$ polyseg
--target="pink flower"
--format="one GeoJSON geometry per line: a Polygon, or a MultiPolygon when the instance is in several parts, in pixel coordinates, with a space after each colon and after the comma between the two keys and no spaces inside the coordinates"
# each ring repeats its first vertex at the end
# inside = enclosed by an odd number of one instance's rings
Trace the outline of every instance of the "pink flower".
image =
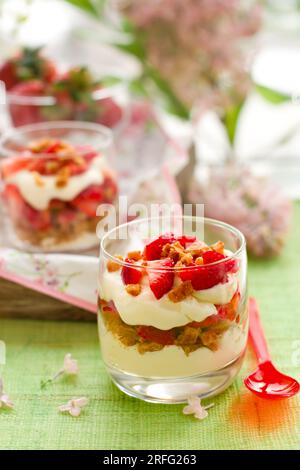
{"type": "Polygon", "coordinates": [[[10,399],[8,395],[4,393],[3,388],[3,382],[1,378],[0,379],[0,409],[3,408],[7,408],[12,409],[14,406],[13,402],[10,399]]]}
{"type": "Polygon", "coordinates": [[[74,417],[78,417],[80,415],[82,408],[86,406],[88,404],[88,400],[85,396],[80,398],[72,398],[67,404],[59,406],[59,411],[62,412],[69,412],[70,415],[74,417]]]}
{"type": "Polygon", "coordinates": [[[201,399],[196,396],[192,396],[188,398],[188,405],[183,408],[183,414],[188,415],[193,413],[194,417],[201,420],[207,417],[208,415],[207,409],[211,408],[215,404],[210,404],[206,406],[202,406],[201,403],[201,399]]]}
{"type": "Polygon", "coordinates": [[[78,362],[78,361],[74,359],[70,353],[67,353],[64,358],[64,360],[63,367],[51,378],[44,381],[41,381],[41,387],[42,389],[46,387],[46,386],[54,381],[58,378],[65,374],[68,375],[73,375],[71,376],[77,375],[79,371],[78,362]]]}
{"type": "Polygon", "coordinates": [[[73,359],[71,354],[69,353],[67,353],[64,358],[64,363],[63,367],[64,373],[65,373],[69,375],[77,375],[79,371],[78,362],[77,360],[73,359]]]}
{"type": "Polygon", "coordinates": [[[118,2],[120,11],[131,21],[136,29],[138,40],[141,40],[145,52],[147,64],[157,70],[162,78],[166,81],[177,98],[190,110],[200,102],[208,97],[217,102],[217,111],[241,103],[249,90],[251,82],[247,68],[248,57],[245,53],[245,41],[252,37],[258,30],[260,26],[261,8],[257,5],[246,7],[238,0],[153,0],[149,1],[141,0],[124,0],[118,2]]]}

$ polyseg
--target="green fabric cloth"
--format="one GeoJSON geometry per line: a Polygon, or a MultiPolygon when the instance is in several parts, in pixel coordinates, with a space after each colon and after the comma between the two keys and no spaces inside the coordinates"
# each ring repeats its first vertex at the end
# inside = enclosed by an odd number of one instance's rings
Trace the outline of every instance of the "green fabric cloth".
{"type": "MultiPolygon", "coordinates": [[[[0,320],[0,338],[7,343],[7,364],[3,372],[6,389],[15,403],[15,411],[0,410],[0,449],[296,449],[300,447],[300,396],[282,402],[270,402],[257,398],[244,388],[242,378],[256,366],[253,354],[249,349],[243,369],[235,383],[223,394],[211,400],[216,404],[210,411],[207,419],[200,421],[182,414],[182,406],[148,404],[126,396],[117,390],[106,375],[100,357],[96,325],[61,322],[0,320]],[[80,375],[73,380],[62,379],[40,392],[40,380],[46,378],[58,370],[66,352],[71,352],[80,364],[80,375]],[[90,403],[78,419],[60,414],[56,408],[74,396],[88,396],[90,403]]],[[[299,237],[300,223],[300,204],[295,205],[294,226],[287,246],[281,258],[269,261],[251,261],[249,268],[249,290],[258,300],[271,353],[278,368],[299,378],[300,366],[293,365],[292,358],[300,338],[300,305],[299,301],[300,261],[299,237]]]]}

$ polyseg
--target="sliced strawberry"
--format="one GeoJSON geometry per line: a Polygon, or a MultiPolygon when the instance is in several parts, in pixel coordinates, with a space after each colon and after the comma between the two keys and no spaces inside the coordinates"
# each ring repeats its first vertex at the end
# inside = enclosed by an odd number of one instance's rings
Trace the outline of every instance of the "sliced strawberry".
{"type": "MultiPolygon", "coordinates": [[[[31,104],[27,103],[18,103],[13,101],[9,103],[9,109],[11,116],[12,121],[15,126],[18,126],[44,121],[41,115],[42,107],[34,103],[31,104]]],[[[32,80],[30,81],[22,82],[18,84],[11,89],[11,94],[15,96],[26,97],[34,97],[45,96],[45,85],[42,81],[38,80],[32,80]]]]}
{"type": "Polygon", "coordinates": [[[86,214],[87,216],[92,217],[96,217],[96,211],[100,203],[103,202],[103,190],[102,186],[97,185],[93,185],[88,188],[79,194],[71,203],[75,207],[86,214]]]}
{"type": "Polygon", "coordinates": [[[239,291],[237,291],[234,295],[229,303],[225,305],[221,305],[217,306],[218,314],[219,318],[224,319],[226,319],[232,321],[236,318],[239,304],[241,296],[239,291]]]}
{"type": "Polygon", "coordinates": [[[186,246],[191,244],[195,242],[197,240],[195,236],[190,236],[182,235],[184,236],[176,237],[176,240],[180,242],[183,247],[186,248],[186,246]]]}
{"type": "Polygon", "coordinates": [[[108,203],[110,203],[114,201],[118,192],[118,187],[114,179],[110,176],[106,176],[102,185],[103,191],[103,202],[108,203]]]}
{"type": "Polygon", "coordinates": [[[15,64],[11,61],[7,60],[9,61],[4,62],[0,67],[0,80],[4,82],[6,89],[6,90],[10,90],[12,87],[18,83],[18,78],[17,80],[16,73],[15,64]]]}
{"type": "MultiPolygon", "coordinates": [[[[226,256],[217,252],[212,250],[208,250],[202,254],[202,259],[203,257],[204,264],[208,264],[223,260],[227,257],[226,256]]],[[[236,272],[238,269],[238,264],[237,260],[232,258],[228,258],[225,262],[224,260],[225,269],[226,273],[231,272],[236,272]]]]}
{"type": "Polygon", "coordinates": [[[75,210],[69,209],[68,208],[60,211],[59,212],[57,218],[58,221],[60,225],[64,227],[69,224],[70,224],[75,221],[77,216],[77,212],[75,210]]]}
{"type": "Polygon", "coordinates": [[[165,259],[154,261],[150,264],[149,262],[148,265],[149,269],[147,271],[149,282],[150,288],[158,301],[161,298],[172,289],[174,281],[174,272],[170,268],[174,267],[174,261],[169,258],[165,258],[165,259]]]}
{"type": "Polygon", "coordinates": [[[21,156],[12,157],[4,159],[1,162],[1,172],[4,179],[7,178],[13,174],[28,168],[30,164],[31,164],[33,160],[31,157],[25,156],[19,155],[21,156]]]}
{"type": "Polygon", "coordinates": [[[97,103],[99,107],[99,114],[96,120],[98,123],[110,128],[115,127],[120,121],[122,117],[122,111],[121,107],[110,98],[106,98],[98,101],[97,103]]]}
{"type": "Polygon", "coordinates": [[[220,320],[219,316],[216,314],[212,314],[214,315],[211,315],[204,320],[200,322],[196,322],[196,321],[189,323],[189,326],[197,328],[206,328],[211,326],[219,322],[220,320]]]}
{"type": "Polygon", "coordinates": [[[153,342],[166,346],[166,345],[170,345],[174,344],[175,340],[175,335],[173,331],[171,330],[165,330],[167,331],[157,329],[157,328],[150,326],[138,326],[137,331],[138,335],[146,341],[153,342]]]}
{"type": "Polygon", "coordinates": [[[169,243],[173,243],[177,241],[180,242],[183,247],[196,241],[196,237],[192,236],[176,236],[172,233],[168,233],[160,236],[145,246],[143,255],[146,260],[155,260],[160,259],[162,250],[164,246],[169,243]]]}
{"type": "Polygon", "coordinates": [[[50,212],[47,210],[40,211],[36,210],[26,203],[21,194],[16,186],[12,185],[7,185],[4,191],[4,197],[8,206],[10,214],[13,220],[21,225],[37,230],[47,230],[50,226],[50,212]]]}
{"type": "Polygon", "coordinates": [[[188,266],[191,268],[178,273],[182,281],[191,280],[194,290],[201,290],[210,288],[217,284],[226,282],[228,273],[238,269],[237,260],[231,259],[226,260],[226,256],[223,255],[212,250],[210,250],[203,253],[202,257],[205,264],[198,266],[196,264],[188,266]],[[211,264],[225,259],[226,261],[215,265],[211,264]]]}
{"type": "MultiPolygon", "coordinates": [[[[142,273],[141,269],[133,268],[135,267],[132,268],[128,266],[123,266],[121,273],[122,280],[125,285],[130,284],[138,284],[140,281],[142,277],[142,273]]],[[[133,260],[126,258],[125,261],[130,264],[135,265],[135,263],[133,260]]]]}
{"type": "Polygon", "coordinates": [[[146,260],[159,260],[161,256],[161,253],[164,246],[168,243],[172,243],[176,240],[173,234],[171,233],[169,234],[161,235],[156,239],[146,245],[144,249],[143,256],[146,260]]]}

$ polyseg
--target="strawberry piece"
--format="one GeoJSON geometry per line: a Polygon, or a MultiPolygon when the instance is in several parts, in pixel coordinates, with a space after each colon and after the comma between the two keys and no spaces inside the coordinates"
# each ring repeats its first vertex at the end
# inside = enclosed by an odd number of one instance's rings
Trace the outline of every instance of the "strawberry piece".
{"type": "MultiPolygon", "coordinates": [[[[18,126],[44,121],[41,115],[42,107],[36,104],[22,103],[16,103],[12,102],[8,104],[11,116],[12,121],[15,126],[18,126]]],[[[22,82],[13,87],[11,91],[12,94],[17,97],[34,97],[45,96],[45,86],[43,82],[39,80],[32,80],[30,81],[22,82]]]]}
{"type": "Polygon", "coordinates": [[[143,252],[143,256],[146,260],[150,261],[153,260],[158,260],[160,259],[162,250],[165,244],[172,243],[176,240],[173,234],[171,233],[172,234],[167,234],[159,236],[159,237],[146,245],[143,252]]]}
{"type": "Polygon", "coordinates": [[[64,227],[69,224],[73,223],[76,219],[77,215],[76,211],[75,211],[71,209],[65,209],[60,211],[59,212],[57,218],[58,221],[61,226],[64,227]]]}
{"type": "Polygon", "coordinates": [[[0,70],[0,80],[4,82],[6,89],[6,90],[10,90],[12,87],[18,83],[18,80],[16,76],[15,64],[11,61],[6,61],[1,65],[0,70]]]}
{"type": "Polygon", "coordinates": [[[149,282],[150,288],[157,300],[161,298],[172,289],[174,281],[174,272],[169,269],[174,267],[174,261],[169,258],[165,258],[165,259],[154,261],[150,264],[149,262],[148,265],[149,269],[147,271],[149,282]]]}
{"type": "Polygon", "coordinates": [[[162,250],[164,246],[169,243],[173,243],[179,241],[184,248],[186,248],[186,245],[190,244],[196,241],[196,237],[192,236],[176,236],[172,233],[168,233],[170,234],[165,234],[160,236],[145,246],[144,250],[143,255],[146,260],[156,260],[160,259],[162,250]]]}
{"type": "Polygon", "coordinates": [[[189,323],[189,326],[196,328],[206,328],[211,326],[214,325],[220,321],[220,319],[218,315],[216,314],[212,314],[214,315],[211,315],[202,321],[200,322],[196,322],[196,321],[189,323]]]}
{"type": "Polygon", "coordinates": [[[201,290],[210,288],[220,283],[226,282],[228,273],[238,269],[237,261],[229,258],[225,262],[214,265],[213,263],[226,259],[226,256],[225,256],[212,250],[204,252],[202,256],[204,263],[203,265],[197,266],[196,264],[188,266],[192,268],[179,272],[179,277],[184,281],[191,280],[193,288],[196,290],[201,290]]]}
{"type": "MultiPolygon", "coordinates": [[[[141,269],[133,268],[132,268],[128,266],[123,266],[122,268],[121,275],[123,282],[125,285],[132,284],[138,284],[140,281],[142,277],[142,273],[141,269]]],[[[135,263],[133,260],[126,258],[125,261],[130,264],[135,265],[135,263]]]]}
{"type": "Polygon", "coordinates": [[[90,217],[96,217],[96,211],[100,203],[103,202],[103,190],[102,186],[97,185],[93,185],[88,188],[79,194],[71,203],[75,207],[90,217]]]}
{"type": "Polygon", "coordinates": [[[4,62],[0,68],[0,80],[4,81],[7,90],[10,90],[19,83],[35,79],[41,79],[47,83],[53,80],[57,73],[56,67],[53,62],[42,56],[40,48],[31,48],[25,47],[17,54],[4,62]]]}
{"type": "Polygon", "coordinates": [[[190,236],[182,235],[184,236],[176,237],[176,240],[180,242],[183,247],[186,248],[186,246],[191,244],[195,242],[196,241],[196,237],[194,236],[190,236]]]}
{"type": "Polygon", "coordinates": [[[1,163],[1,172],[4,179],[7,178],[13,174],[28,168],[31,163],[32,163],[33,159],[30,157],[19,155],[21,156],[7,158],[2,160],[1,163]]]}
{"type": "Polygon", "coordinates": [[[50,212],[47,210],[39,211],[31,207],[23,198],[17,187],[13,185],[6,185],[4,192],[4,197],[8,206],[11,216],[14,221],[22,226],[33,229],[38,230],[47,230],[50,226],[50,212]]]}
{"type": "Polygon", "coordinates": [[[110,128],[115,127],[120,121],[122,117],[122,111],[121,107],[110,98],[106,98],[98,101],[97,103],[99,106],[98,112],[99,114],[96,120],[98,123],[110,128]]]}
{"type": "Polygon", "coordinates": [[[237,290],[236,292],[229,303],[225,305],[222,305],[216,306],[218,311],[218,317],[224,320],[225,319],[232,321],[236,319],[239,304],[241,295],[239,291],[237,290]]]}
{"type": "Polygon", "coordinates": [[[175,336],[173,331],[171,330],[160,330],[154,327],[150,326],[139,326],[137,329],[137,334],[146,341],[153,342],[166,346],[166,345],[170,345],[174,344],[175,340],[175,336]]]}

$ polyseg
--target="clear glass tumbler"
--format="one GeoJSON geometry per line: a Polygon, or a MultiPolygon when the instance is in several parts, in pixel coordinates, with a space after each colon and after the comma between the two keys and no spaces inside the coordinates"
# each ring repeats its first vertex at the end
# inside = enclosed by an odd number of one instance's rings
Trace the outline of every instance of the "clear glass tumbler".
{"type": "Polygon", "coordinates": [[[51,123],[40,123],[8,130],[0,142],[0,154],[1,194],[5,211],[4,226],[6,233],[7,242],[19,248],[31,251],[80,251],[89,249],[100,244],[95,231],[100,220],[96,213],[98,206],[103,203],[116,204],[118,188],[115,174],[111,167],[112,133],[108,128],[97,124],[81,122],[58,121],[51,123]]]}
{"type": "Polygon", "coordinates": [[[169,403],[182,403],[191,395],[206,397],[220,393],[232,383],[241,366],[247,342],[248,326],[247,295],[247,256],[244,236],[235,228],[216,220],[197,217],[173,217],[171,231],[165,229],[165,220],[161,218],[135,220],[116,228],[105,234],[101,241],[99,287],[99,304],[98,321],[102,355],[106,368],[114,383],[127,394],[150,402],[169,403]]]}

